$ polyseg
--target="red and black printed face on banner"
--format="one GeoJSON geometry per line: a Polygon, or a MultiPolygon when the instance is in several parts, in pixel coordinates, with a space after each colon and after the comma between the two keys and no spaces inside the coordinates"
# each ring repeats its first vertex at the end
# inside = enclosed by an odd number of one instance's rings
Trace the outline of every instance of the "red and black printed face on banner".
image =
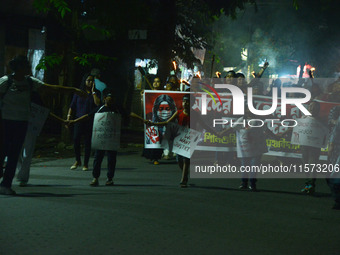
{"type": "Polygon", "coordinates": [[[153,106],[153,121],[158,122],[162,122],[167,120],[176,112],[177,108],[174,100],[170,95],[166,94],[162,94],[157,97],[154,101],[153,106]]]}
{"type": "Polygon", "coordinates": [[[171,109],[169,103],[165,101],[161,102],[161,103],[158,108],[157,115],[157,116],[161,121],[165,121],[169,119],[172,115],[171,114],[171,109]]]}
{"type": "MultiPolygon", "coordinates": [[[[156,91],[145,91],[144,105],[145,119],[150,120],[154,122],[162,122],[166,121],[175,114],[177,110],[182,110],[183,108],[182,102],[183,96],[189,94],[186,92],[178,92],[156,91]]],[[[164,134],[165,128],[164,126],[145,126],[145,144],[146,148],[161,148],[161,139],[164,134]]]]}
{"type": "Polygon", "coordinates": [[[145,118],[154,122],[163,122],[167,120],[178,110],[182,109],[182,98],[187,93],[183,92],[174,92],[159,91],[155,92],[145,92],[145,114],[146,114],[145,118]]]}

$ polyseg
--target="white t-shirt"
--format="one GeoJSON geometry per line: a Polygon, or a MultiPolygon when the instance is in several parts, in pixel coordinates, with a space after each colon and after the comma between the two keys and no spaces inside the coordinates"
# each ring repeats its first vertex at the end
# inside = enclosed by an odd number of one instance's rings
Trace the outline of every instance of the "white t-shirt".
{"type": "Polygon", "coordinates": [[[9,120],[26,121],[29,119],[31,98],[31,91],[38,91],[36,90],[45,84],[43,82],[33,77],[30,77],[32,81],[32,85],[25,79],[22,81],[17,81],[13,79],[11,86],[7,89],[8,76],[4,76],[0,78],[0,94],[7,92],[6,93],[3,98],[2,103],[2,118],[9,120]]]}
{"type": "MultiPolygon", "coordinates": [[[[264,131],[265,131],[265,127],[253,127],[245,128],[240,125],[237,125],[235,129],[236,129],[236,141],[237,156],[238,158],[251,157],[259,156],[268,151],[266,143],[266,139],[264,131]]],[[[237,122],[241,122],[244,118],[240,118],[237,122]]]]}

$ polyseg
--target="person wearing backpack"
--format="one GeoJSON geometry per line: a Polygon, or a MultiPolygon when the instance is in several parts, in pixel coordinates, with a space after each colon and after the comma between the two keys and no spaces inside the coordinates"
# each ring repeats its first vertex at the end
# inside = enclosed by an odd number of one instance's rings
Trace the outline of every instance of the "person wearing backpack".
{"type": "Polygon", "coordinates": [[[16,193],[12,188],[12,182],[14,177],[18,159],[26,134],[30,111],[31,95],[33,91],[37,91],[42,97],[47,93],[59,92],[64,93],[76,93],[82,96],[86,96],[82,90],[72,87],[68,87],[57,85],[49,85],[33,77],[29,76],[31,72],[31,67],[27,57],[21,55],[15,57],[9,62],[9,66],[13,73],[8,76],[4,76],[0,78],[0,88],[1,110],[2,117],[1,124],[2,149],[0,157],[1,166],[6,156],[7,158],[7,162],[4,173],[1,168],[0,177],[3,177],[2,182],[0,184],[0,194],[9,195],[15,195],[16,193]]]}

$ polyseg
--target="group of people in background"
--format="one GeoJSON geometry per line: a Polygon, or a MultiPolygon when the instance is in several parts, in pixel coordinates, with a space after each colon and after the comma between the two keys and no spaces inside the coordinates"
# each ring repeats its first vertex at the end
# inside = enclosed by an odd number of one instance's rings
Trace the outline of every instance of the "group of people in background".
{"type": "MultiPolygon", "coordinates": [[[[244,75],[230,70],[223,79],[226,84],[232,84],[237,86],[245,93],[247,93],[247,88],[251,87],[255,95],[272,96],[272,89],[276,86],[280,98],[281,88],[286,86],[295,87],[302,87],[311,91],[311,99],[308,110],[312,113],[311,118],[326,126],[325,121],[320,119],[320,105],[319,101],[340,102],[340,91],[339,80],[327,86],[327,91],[323,91],[320,86],[315,80],[313,71],[309,70],[309,79],[299,79],[298,84],[288,83],[282,83],[280,79],[274,79],[270,86],[266,88],[260,79],[254,79],[247,83],[244,75]]],[[[249,165],[252,166],[260,165],[262,155],[267,152],[266,137],[275,135],[269,130],[265,131],[259,128],[242,128],[238,127],[237,129],[231,128],[218,134],[220,137],[227,132],[236,132],[236,153],[230,153],[216,152],[216,164],[219,160],[225,164],[230,164],[235,163],[235,159],[243,166],[249,165]],[[242,137],[253,137],[250,150],[258,152],[249,156],[244,154],[239,149],[242,145],[242,137]]],[[[340,106],[337,106],[330,110],[328,121],[330,134],[328,153],[328,164],[339,165],[340,155],[339,144],[340,106]]],[[[301,146],[302,160],[302,164],[315,164],[320,163],[321,148],[309,146],[301,146]]],[[[331,188],[332,193],[335,198],[335,210],[340,208],[340,173],[333,172],[330,178],[326,179],[328,184],[331,188]]],[[[239,188],[253,191],[257,191],[256,182],[256,173],[249,174],[244,174],[239,188]]],[[[302,193],[311,194],[315,193],[316,181],[315,173],[307,176],[304,187],[301,190],[302,193]]],[[[170,86],[168,81],[165,86],[161,86],[161,78],[155,77],[153,84],[153,90],[169,90],[178,91],[180,87],[176,81],[170,86]]],[[[159,165],[159,160],[164,154],[163,149],[144,149],[144,155],[152,155],[147,157],[153,161],[155,165],[159,165]]],[[[163,126],[173,121],[176,114],[167,116],[167,121],[158,121],[143,120],[148,125],[163,126]]],[[[188,177],[182,163],[178,159],[182,172],[181,187],[187,187],[188,177]]],[[[258,74],[253,74],[255,78],[261,78],[268,65],[267,61],[258,74]]],[[[252,116],[249,111],[243,118],[259,118],[259,116],[252,116]]],[[[285,134],[281,134],[275,139],[279,139],[293,131],[290,128],[285,134]]],[[[190,108],[188,118],[190,124],[190,108]]],[[[180,119],[176,120],[180,125],[180,119]]],[[[191,159],[187,159],[189,163],[191,159]]],[[[167,101],[163,98],[162,101],[167,101]]]]}

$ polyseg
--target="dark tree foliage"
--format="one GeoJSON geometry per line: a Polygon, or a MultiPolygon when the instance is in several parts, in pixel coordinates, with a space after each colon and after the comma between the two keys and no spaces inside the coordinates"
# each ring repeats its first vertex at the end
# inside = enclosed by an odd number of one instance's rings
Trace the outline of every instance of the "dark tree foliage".
{"type": "MultiPolygon", "coordinates": [[[[91,30],[96,30],[97,34],[101,33],[100,39],[115,41],[119,40],[126,41],[129,29],[146,29],[148,32],[148,43],[159,59],[160,68],[165,70],[169,68],[171,61],[176,55],[191,68],[196,60],[192,52],[192,48],[208,48],[212,46],[213,41],[211,31],[211,25],[222,15],[229,15],[234,18],[236,17],[236,10],[244,8],[245,3],[255,3],[255,0],[145,0],[72,0],[68,1],[58,0],[35,0],[35,5],[37,10],[47,12],[56,19],[63,29],[62,38],[74,43],[76,59],[82,65],[94,63],[89,63],[90,59],[98,59],[102,60],[102,56],[98,58],[93,55],[82,55],[86,52],[86,48],[90,48],[91,44],[87,42],[84,32],[91,30]]],[[[111,57],[116,53],[113,51],[111,57]]]]}
{"type": "Polygon", "coordinates": [[[254,12],[251,8],[246,7],[245,9],[238,12],[236,21],[227,17],[223,17],[214,23],[214,32],[215,41],[213,51],[220,63],[215,63],[216,70],[221,70],[222,67],[231,66],[246,70],[247,68],[246,64],[255,69],[249,71],[259,69],[258,65],[266,59],[270,62],[270,68],[266,71],[265,75],[272,73],[284,74],[286,73],[293,74],[298,65],[308,63],[316,68],[316,77],[329,77],[340,71],[339,50],[337,43],[340,39],[340,33],[338,27],[338,16],[340,9],[340,5],[338,1],[332,0],[316,1],[318,0],[296,0],[293,7],[292,2],[283,0],[273,1],[257,0],[258,11],[254,12]],[[248,62],[241,61],[241,57],[240,53],[242,48],[248,48],[248,62]]]}

